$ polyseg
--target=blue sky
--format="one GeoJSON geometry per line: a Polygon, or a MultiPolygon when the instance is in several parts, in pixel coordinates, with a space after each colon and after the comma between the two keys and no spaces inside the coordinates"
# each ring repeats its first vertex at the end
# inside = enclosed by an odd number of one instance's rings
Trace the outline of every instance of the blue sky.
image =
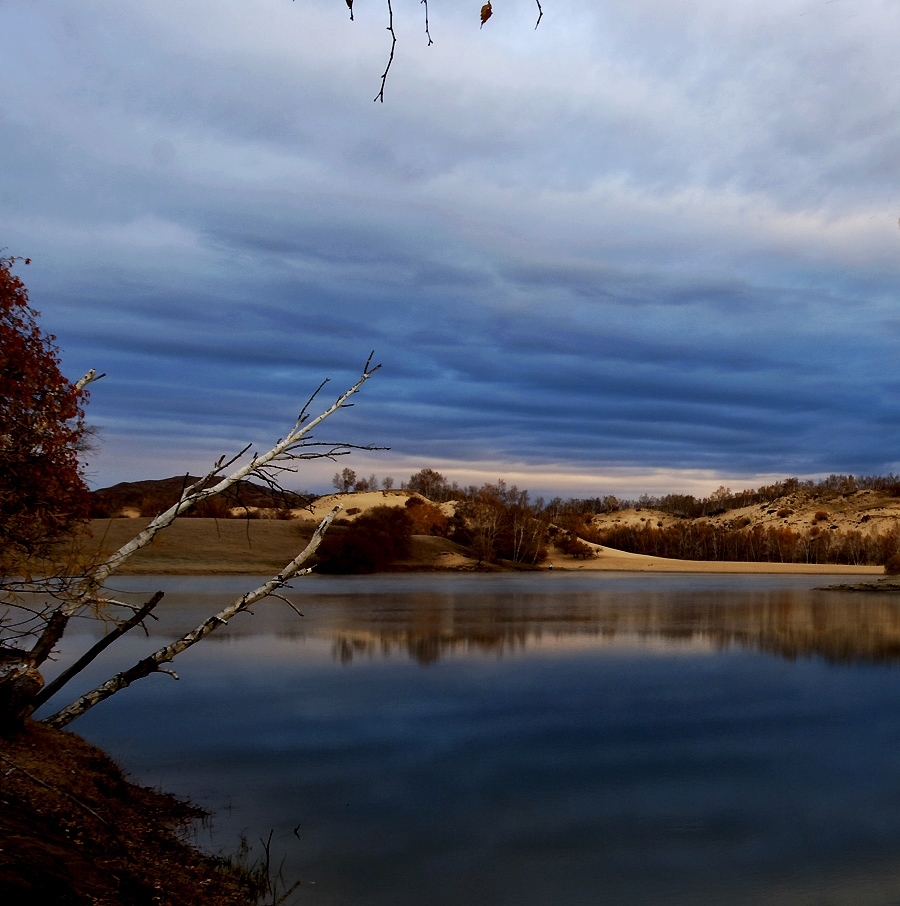
{"type": "Polygon", "coordinates": [[[429,3],[430,48],[419,0],[392,0],[398,44],[383,103],[373,103],[389,51],[386,4],[356,0],[352,23],[343,0],[109,0],[0,2],[0,155],[0,247],[34,261],[22,271],[46,328],[56,334],[71,377],[94,367],[108,375],[94,387],[89,412],[101,435],[88,467],[91,485],[193,472],[250,442],[262,449],[282,435],[320,379],[330,377],[328,397],[350,385],[373,348],[382,370],[320,436],[390,447],[391,451],[308,465],[293,486],[326,491],[336,467],[402,479],[427,465],[464,484],[503,479],[548,496],[618,495],[754,487],[779,477],[899,471],[900,226],[900,5],[886,0],[605,0],[545,0],[539,29],[532,0],[495,0],[493,18],[479,30],[479,3],[429,3]]]}

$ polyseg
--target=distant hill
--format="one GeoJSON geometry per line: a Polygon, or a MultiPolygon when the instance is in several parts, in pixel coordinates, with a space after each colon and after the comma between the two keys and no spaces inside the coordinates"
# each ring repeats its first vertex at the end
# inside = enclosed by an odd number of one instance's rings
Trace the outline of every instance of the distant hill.
{"type": "MultiPolygon", "coordinates": [[[[166,509],[177,501],[184,487],[201,480],[192,476],[177,476],[166,479],[125,482],[91,492],[91,518],[104,518],[152,516],[166,509]]],[[[288,491],[280,492],[266,486],[246,481],[240,481],[217,497],[205,501],[191,509],[184,515],[199,517],[226,517],[234,507],[246,507],[254,509],[294,509],[308,506],[315,497],[288,491]]]]}
{"type": "Polygon", "coordinates": [[[711,502],[673,495],[646,506],[631,506],[587,516],[577,532],[591,542],[635,553],[680,559],[863,564],[881,565],[900,553],[900,486],[894,484],[876,489],[787,488],[785,492],[771,495],[729,494],[711,502]],[[704,506],[706,513],[694,512],[704,506]]]}

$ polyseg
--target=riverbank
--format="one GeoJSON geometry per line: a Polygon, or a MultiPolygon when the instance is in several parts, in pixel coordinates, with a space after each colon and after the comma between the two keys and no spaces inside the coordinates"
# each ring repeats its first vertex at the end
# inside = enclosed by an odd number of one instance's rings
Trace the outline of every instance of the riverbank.
{"type": "MultiPolygon", "coordinates": [[[[294,557],[310,537],[316,524],[313,520],[227,519],[186,518],[177,521],[125,564],[118,574],[194,575],[201,574],[275,574],[294,557]]],[[[824,564],[676,560],[629,553],[592,544],[596,555],[587,559],[578,559],[554,549],[538,568],[581,571],[626,571],[672,573],[798,574],[880,576],[884,568],[877,566],[846,566],[824,564]]],[[[406,571],[467,571],[481,569],[482,565],[468,555],[466,549],[446,539],[429,536],[413,536],[411,556],[392,567],[406,571]]],[[[80,556],[96,556],[101,552],[110,553],[133,538],[148,523],[147,519],[120,519],[92,520],[88,533],[80,542],[80,556]]]]}
{"type": "Polygon", "coordinates": [[[58,906],[141,906],[160,903],[172,906],[248,906],[258,901],[253,879],[228,862],[201,852],[190,844],[191,827],[206,816],[199,809],[166,794],[129,783],[109,757],[74,734],[27,721],[22,733],[0,740],[0,899],[7,903],[52,903],[58,906]]]}

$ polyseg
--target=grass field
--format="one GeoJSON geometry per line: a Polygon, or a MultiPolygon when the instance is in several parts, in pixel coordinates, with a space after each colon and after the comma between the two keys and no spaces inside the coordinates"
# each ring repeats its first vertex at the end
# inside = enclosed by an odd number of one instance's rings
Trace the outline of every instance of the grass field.
{"type": "MultiPolygon", "coordinates": [[[[296,556],[312,535],[316,523],[303,520],[231,519],[183,518],[158,535],[151,544],[132,557],[118,572],[123,574],[275,573],[296,556]]],[[[125,544],[148,524],[148,518],[128,519],[91,520],[87,534],[82,540],[85,552],[109,554],[125,544]]]]}

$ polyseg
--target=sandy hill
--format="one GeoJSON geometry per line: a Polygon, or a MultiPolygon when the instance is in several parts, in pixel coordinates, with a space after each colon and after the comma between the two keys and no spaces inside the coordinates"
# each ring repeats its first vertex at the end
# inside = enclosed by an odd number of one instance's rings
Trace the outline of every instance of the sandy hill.
{"type": "MultiPolygon", "coordinates": [[[[320,497],[310,506],[301,511],[297,511],[297,515],[307,518],[322,519],[336,504],[342,507],[340,518],[352,520],[375,506],[405,507],[411,497],[426,501],[420,494],[402,489],[381,490],[383,491],[338,493],[320,497]]],[[[437,504],[446,515],[452,515],[455,508],[455,502],[437,504]]]]}
{"type": "MultiPolygon", "coordinates": [[[[831,493],[803,490],[781,496],[767,502],[726,510],[711,515],[694,517],[693,521],[700,521],[732,528],[763,526],[788,526],[797,531],[805,531],[814,526],[840,532],[856,530],[866,534],[884,532],[895,526],[900,518],[900,497],[890,491],[861,490],[845,493],[831,493]]],[[[593,515],[591,522],[598,528],[619,525],[664,527],[685,523],[685,519],[658,509],[635,507],[612,512],[593,515]]]]}

